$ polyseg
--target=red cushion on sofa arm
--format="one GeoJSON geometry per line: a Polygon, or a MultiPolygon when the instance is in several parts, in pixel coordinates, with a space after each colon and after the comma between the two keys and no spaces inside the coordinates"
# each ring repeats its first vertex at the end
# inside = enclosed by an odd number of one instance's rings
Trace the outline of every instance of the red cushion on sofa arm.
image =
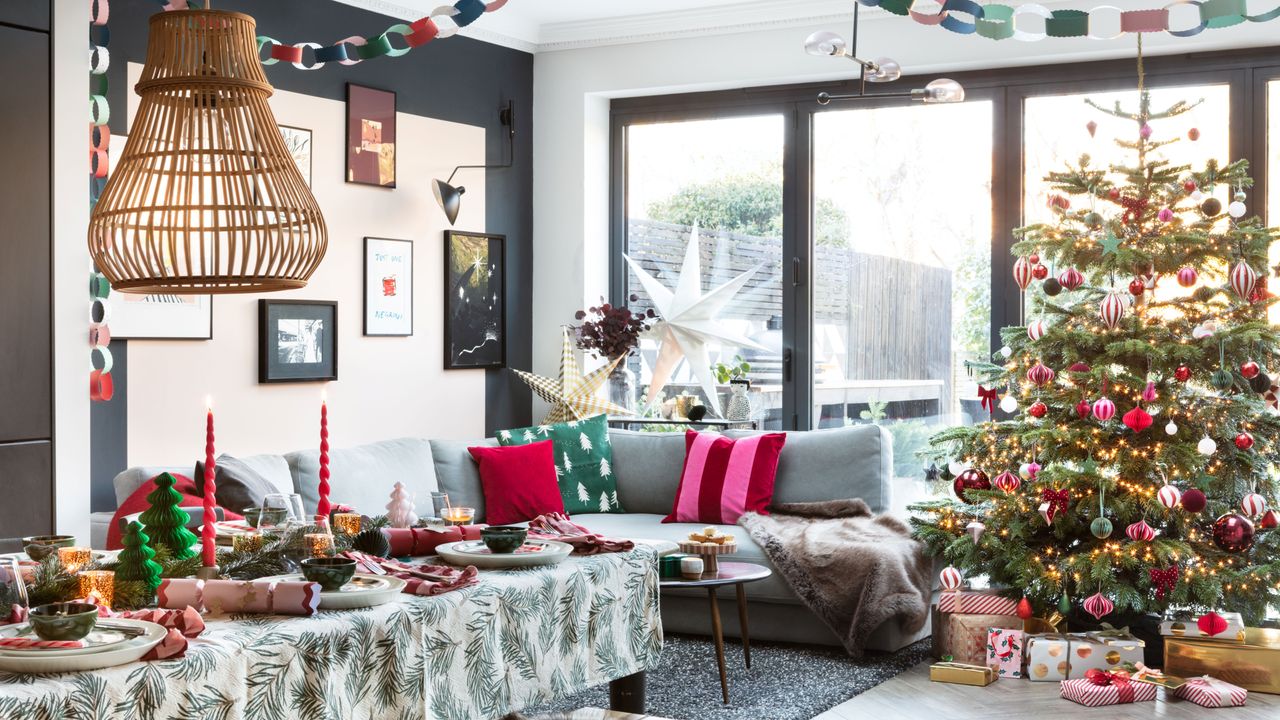
{"type": "MultiPolygon", "coordinates": [[[[135,489],[115,512],[109,525],[106,550],[119,550],[123,548],[122,541],[123,532],[128,523],[151,506],[145,497],[157,488],[153,478],[135,489]]],[[[183,475],[171,473],[176,481],[172,488],[182,495],[179,506],[187,509],[192,519],[187,527],[193,528],[201,526],[203,512],[203,498],[197,493],[194,481],[183,475]]],[[[231,519],[243,519],[243,516],[226,511],[219,507],[216,510],[218,520],[231,519]]]]}

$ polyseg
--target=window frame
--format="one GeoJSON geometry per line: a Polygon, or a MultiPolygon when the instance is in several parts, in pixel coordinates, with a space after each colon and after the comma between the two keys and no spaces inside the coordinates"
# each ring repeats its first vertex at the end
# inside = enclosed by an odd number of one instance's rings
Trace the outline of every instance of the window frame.
{"type": "MultiPolygon", "coordinates": [[[[612,99],[610,110],[610,184],[609,291],[611,303],[626,302],[627,267],[622,257],[626,247],[627,215],[627,130],[631,125],[774,114],[784,115],[783,208],[783,428],[799,430],[812,427],[812,333],[813,281],[811,263],[814,117],[821,112],[911,104],[909,99],[877,97],[874,89],[867,97],[825,106],[816,103],[818,92],[856,93],[858,85],[853,80],[612,99]],[[796,268],[789,284],[786,280],[788,260],[796,268]]],[[[1134,59],[1070,63],[944,74],[962,83],[969,99],[993,102],[992,132],[991,349],[1001,347],[1000,328],[1023,323],[1022,297],[1012,278],[1012,230],[1022,225],[1024,184],[1024,104],[1027,99],[1041,96],[1131,89],[1136,85],[1134,59]]],[[[1280,79],[1280,46],[1225,52],[1166,55],[1145,58],[1146,84],[1152,88],[1199,84],[1228,84],[1230,89],[1230,150],[1232,159],[1248,159],[1256,184],[1250,195],[1267,204],[1267,82],[1280,79]]],[[[887,93],[925,85],[943,74],[904,75],[887,93]]]]}

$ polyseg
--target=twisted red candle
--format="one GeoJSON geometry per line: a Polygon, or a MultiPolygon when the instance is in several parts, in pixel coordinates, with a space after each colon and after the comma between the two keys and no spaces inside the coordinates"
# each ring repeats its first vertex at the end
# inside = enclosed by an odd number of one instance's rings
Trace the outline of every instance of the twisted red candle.
{"type": "Polygon", "coordinates": [[[206,567],[216,567],[215,544],[215,530],[214,526],[215,514],[215,468],[214,417],[210,406],[207,413],[206,452],[204,471],[203,517],[202,528],[202,564],[206,567]]]}
{"type": "Polygon", "coordinates": [[[330,517],[331,507],[329,497],[330,489],[329,480],[330,476],[329,465],[329,448],[327,422],[327,403],[322,400],[321,415],[319,463],[319,482],[318,489],[319,499],[317,509],[317,515],[326,518],[330,517]]]}

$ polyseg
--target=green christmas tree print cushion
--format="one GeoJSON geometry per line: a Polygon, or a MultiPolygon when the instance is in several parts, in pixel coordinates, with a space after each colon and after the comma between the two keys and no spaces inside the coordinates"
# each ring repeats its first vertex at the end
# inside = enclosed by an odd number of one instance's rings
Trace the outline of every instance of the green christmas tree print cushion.
{"type": "Polygon", "coordinates": [[[551,425],[543,425],[500,431],[496,437],[502,446],[524,445],[549,439],[553,441],[556,474],[565,509],[569,514],[600,513],[622,513],[612,469],[612,457],[606,414],[583,420],[551,425]]]}

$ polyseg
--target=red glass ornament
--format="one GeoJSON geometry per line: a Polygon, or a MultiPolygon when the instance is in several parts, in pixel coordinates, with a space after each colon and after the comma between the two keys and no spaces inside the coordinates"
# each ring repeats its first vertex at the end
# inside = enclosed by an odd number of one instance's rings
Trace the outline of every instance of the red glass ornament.
{"type": "Polygon", "coordinates": [[[1108,198],[1114,201],[1119,199],[1121,195],[1119,188],[1111,188],[1108,192],[1108,198]]]}
{"type": "Polygon", "coordinates": [[[1141,406],[1136,406],[1122,417],[1122,422],[1128,427],[1136,433],[1141,432],[1150,427],[1153,422],[1153,418],[1141,406]]]}
{"type": "Polygon", "coordinates": [[[1227,621],[1217,613],[1212,611],[1200,617],[1197,621],[1197,626],[1202,635],[1212,637],[1220,634],[1226,631],[1228,627],[1227,621]]]}
{"type": "Polygon", "coordinates": [[[1047,266],[1040,264],[1036,264],[1033,268],[1032,273],[1034,278],[1038,280],[1043,280],[1048,276],[1049,272],[1047,266]]]}
{"type": "Polygon", "coordinates": [[[1280,515],[1274,510],[1268,510],[1258,522],[1258,528],[1265,530],[1271,530],[1280,526],[1280,515]]]}
{"type": "Polygon", "coordinates": [[[1229,513],[1218,518],[1214,523],[1212,532],[1214,544],[1225,552],[1237,553],[1245,551],[1252,547],[1255,536],[1255,530],[1253,524],[1250,520],[1239,514],[1229,513]]]}
{"type": "Polygon", "coordinates": [[[1035,401],[1028,409],[1029,414],[1036,418],[1043,418],[1047,413],[1047,405],[1041,401],[1035,401]]]}
{"type": "Polygon", "coordinates": [[[1128,287],[1131,294],[1135,296],[1139,296],[1143,294],[1146,288],[1144,281],[1140,278],[1135,278],[1130,282],[1128,287]]]}
{"type": "Polygon", "coordinates": [[[1201,511],[1205,508],[1207,502],[1207,498],[1201,490],[1194,488],[1190,488],[1182,493],[1181,498],[1181,503],[1184,510],[1191,513],[1197,513],[1201,511]]]}
{"type": "Polygon", "coordinates": [[[1253,436],[1247,432],[1240,432],[1234,439],[1235,446],[1242,451],[1246,451],[1252,448],[1255,442],[1253,436]]]}
{"type": "Polygon", "coordinates": [[[1175,369],[1174,375],[1177,380],[1181,382],[1185,382],[1191,378],[1191,371],[1189,367],[1185,365],[1181,365],[1175,369]]]}
{"type": "Polygon", "coordinates": [[[1092,406],[1087,399],[1083,399],[1075,406],[1075,410],[1078,416],[1082,419],[1087,418],[1091,411],[1092,406]]]}
{"type": "Polygon", "coordinates": [[[1040,264],[1040,258],[1038,253],[1032,252],[1027,258],[1028,262],[1034,266],[1040,264]]]}
{"type": "Polygon", "coordinates": [[[1261,369],[1259,364],[1252,360],[1248,360],[1240,365],[1240,373],[1247,379],[1251,379],[1255,377],[1260,373],[1261,369]]]}
{"type": "Polygon", "coordinates": [[[969,490],[991,490],[991,482],[986,473],[976,468],[970,468],[961,473],[955,480],[953,484],[953,489],[957,497],[965,503],[973,502],[964,495],[969,490]]]}
{"type": "Polygon", "coordinates": [[[1028,598],[1024,596],[1018,603],[1016,609],[1016,613],[1018,617],[1024,620],[1031,619],[1034,615],[1034,611],[1028,598]]]}
{"type": "Polygon", "coordinates": [[[1201,133],[1198,128],[1194,128],[1189,129],[1187,135],[1188,139],[1192,141],[1198,141],[1201,135],[1201,133]]]}
{"type": "Polygon", "coordinates": [[[1189,194],[1194,192],[1198,188],[1197,183],[1193,180],[1186,180],[1183,185],[1185,192],[1189,194]]]}

